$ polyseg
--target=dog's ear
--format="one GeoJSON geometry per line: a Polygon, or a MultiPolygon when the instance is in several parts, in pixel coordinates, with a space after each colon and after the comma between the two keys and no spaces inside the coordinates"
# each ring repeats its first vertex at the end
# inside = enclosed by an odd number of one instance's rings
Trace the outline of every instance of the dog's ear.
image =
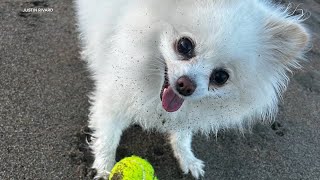
{"type": "Polygon", "coordinates": [[[271,58],[277,61],[286,66],[290,66],[291,65],[295,66],[297,64],[296,60],[303,57],[301,57],[305,51],[309,44],[310,38],[306,28],[302,25],[300,20],[287,18],[276,18],[272,17],[267,19],[265,23],[264,30],[265,31],[263,37],[265,43],[263,46],[268,49],[265,49],[269,56],[274,56],[269,58],[271,58]]]}

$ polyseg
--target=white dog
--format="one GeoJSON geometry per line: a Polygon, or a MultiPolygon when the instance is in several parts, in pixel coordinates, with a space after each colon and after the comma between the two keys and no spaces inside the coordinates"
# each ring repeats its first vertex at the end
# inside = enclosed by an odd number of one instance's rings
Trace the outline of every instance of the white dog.
{"type": "Polygon", "coordinates": [[[209,133],[217,133],[218,129],[233,128],[242,129],[257,119],[268,120],[273,118],[277,112],[278,101],[288,82],[287,72],[292,68],[297,68],[309,43],[310,37],[305,27],[301,24],[303,13],[295,17],[286,9],[265,0],[128,0],[77,0],[77,16],[83,44],[83,55],[88,65],[95,83],[95,89],[91,98],[92,103],[89,126],[94,130],[92,147],[95,159],[92,167],[97,169],[98,177],[107,177],[115,162],[115,153],[123,130],[135,122],[146,128],[150,128],[170,134],[170,141],[175,155],[184,174],[190,172],[196,179],[204,175],[204,163],[195,157],[191,148],[192,135],[196,132],[209,133]]]}

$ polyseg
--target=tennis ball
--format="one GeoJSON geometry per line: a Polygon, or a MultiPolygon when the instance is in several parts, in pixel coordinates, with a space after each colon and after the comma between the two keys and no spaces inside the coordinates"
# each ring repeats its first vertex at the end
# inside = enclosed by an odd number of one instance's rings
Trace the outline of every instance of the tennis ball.
{"type": "Polygon", "coordinates": [[[109,180],[158,180],[156,176],[154,174],[154,170],[152,166],[148,161],[137,156],[130,156],[132,157],[127,157],[116,163],[111,172],[109,176],[109,180]]]}

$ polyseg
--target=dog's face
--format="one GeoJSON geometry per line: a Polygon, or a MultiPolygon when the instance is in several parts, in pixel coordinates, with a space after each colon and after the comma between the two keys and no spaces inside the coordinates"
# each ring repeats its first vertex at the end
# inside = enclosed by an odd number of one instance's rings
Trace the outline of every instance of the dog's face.
{"type": "Polygon", "coordinates": [[[298,17],[288,17],[280,10],[273,10],[267,11],[258,3],[254,1],[228,1],[216,3],[203,1],[197,1],[185,6],[181,5],[174,16],[170,17],[169,23],[162,33],[160,40],[160,51],[166,66],[165,80],[160,95],[164,109],[169,112],[177,111],[182,107],[185,101],[191,101],[208,100],[213,103],[218,99],[228,101],[234,99],[240,106],[244,105],[264,107],[274,106],[279,95],[285,87],[287,83],[286,71],[290,68],[298,65],[297,61],[308,44],[309,38],[305,29],[300,23],[298,17]]]}

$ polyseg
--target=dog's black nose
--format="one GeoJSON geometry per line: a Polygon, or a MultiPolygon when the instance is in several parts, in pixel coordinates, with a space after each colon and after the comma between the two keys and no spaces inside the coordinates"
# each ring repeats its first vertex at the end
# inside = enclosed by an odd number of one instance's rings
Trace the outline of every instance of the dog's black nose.
{"type": "Polygon", "coordinates": [[[176,82],[176,89],[181,95],[185,96],[189,96],[193,94],[196,88],[196,84],[187,76],[181,76],[176,82]]]}

